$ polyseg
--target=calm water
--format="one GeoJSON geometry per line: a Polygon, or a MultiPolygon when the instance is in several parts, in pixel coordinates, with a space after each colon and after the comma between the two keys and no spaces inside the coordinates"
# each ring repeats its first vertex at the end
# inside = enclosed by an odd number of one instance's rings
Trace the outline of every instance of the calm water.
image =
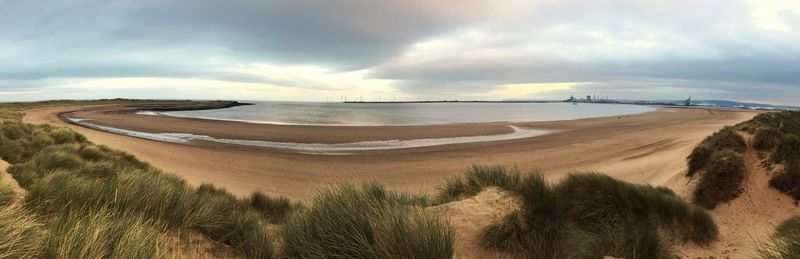
{"type": "Polygon", "coordinates": [[[191,117],[241,121],[261,123],[323,125],[422,125],[479,122],[522,121],[540,121],[561,120],[623,115],[647,112],[656,109],[648,106],[604,104],[585,104],[573,105],[569,103],[417,103],[371,104],[318,103],[284,102],[252,102],[256,105],[244,106],[214,110],[168,112],[166,114],[174,116],[191,117]]]}

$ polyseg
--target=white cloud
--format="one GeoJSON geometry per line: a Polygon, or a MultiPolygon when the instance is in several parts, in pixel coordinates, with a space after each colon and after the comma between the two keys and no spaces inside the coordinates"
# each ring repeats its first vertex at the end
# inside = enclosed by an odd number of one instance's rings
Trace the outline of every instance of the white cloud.
{"type": "Polygon", "coordinates": [[[782,32],[791,32],[793,29],[782,20],[781,15],[784,12],[789,12],[800,13],[800,2],[792,0],[752,0],[751,3],[753,5],[752,18],[757,26],[763,29],[772,30],[782,32]]]}

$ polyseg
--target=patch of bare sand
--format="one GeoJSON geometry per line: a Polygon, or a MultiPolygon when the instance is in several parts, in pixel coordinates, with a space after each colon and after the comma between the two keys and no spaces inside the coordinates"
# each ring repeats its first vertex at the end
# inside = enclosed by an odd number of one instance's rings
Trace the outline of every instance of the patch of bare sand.
{"type": "MultiPolygon", "coordinates": [[[[678,255],[684,258],[754,258],[759,245],[763,245],[774,231],[776,226],[790,217],[800,215],[800,209],[792,198],[769,186],[769,181],[773,174],[779,173],[780,168],[775,168],[768,170],[762,166],[763,158],[758,152],[749,146],[743,156],[747,167],[747,175],[743,183],[743,193],[731,202],[719,205],[709,213],[714,219],[719,228],[719,239],[709,247],[701,247],[691,244],[679,244],[674,247],[678,255]]],[[[685,199],[690,200],[691,193],[698,178],[693,179],[685,179],[681,192],[685,199]]],[[[680,179],[672,182],[679,186],[680,179]]]]}
{"type": "Polygon", "coordinates": [[[10,166],[10,164],[0,158],[0,183],[9,185],[11,189],[14,194],[14,198],[11,203],[11,207],[15,205],[19,202],[22,201],[27,193],[25,189],[21,188],[16,181],[7,171],[10,166]]]}
{"type": "Polygon", "coordinates": [[[481,249],[479,237],[482,229],[493,223],[498,222],[507,215],[521,208],[519,199],[506,192],[494,187],[490,187],[485,189],[477,195],[473,197],[432,207],[425,209],[439,213],[449,220],[455,231],[455,258],[513,258],[512,256],[503,253],[481,249]]]}

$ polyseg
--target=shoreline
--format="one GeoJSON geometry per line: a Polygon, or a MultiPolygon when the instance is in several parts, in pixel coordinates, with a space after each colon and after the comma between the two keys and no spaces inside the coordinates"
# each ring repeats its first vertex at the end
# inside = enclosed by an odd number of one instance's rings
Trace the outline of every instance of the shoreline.
{"type": "MultiPolygon", "coordinates": [[[[630,104],[619,103],[585,103],[589,105],[613,105],[645,107],[649,110],[638,111],[621,114],[608,114],[584,115],[553,119],[554,118],[519,118],[511,119],[463,121],[441,122],[427,122],[389,123],[384,124],[363,122],[357,123],[321,123],[299,122],[292,122],[252,119],[241,119],[217,117],[204,115],[196,115],[174,114],[174,113],[143,110],[134,112],[139,115],[164,116],[178,118],[246,123],[264,125],[303,126],[330,127],[375,127],[406,126],[428,126],[465,124],[470,125],[490,123],[507,124],[561,120],[570,120],[591,118],[623,116],[642,113],[649,112],[662,108],[673,108],[670,106],[630,104]]],[[[462,101],[458,102],[452,101],[428,101],[388,102],[349,102],[322,103],[324,102],[307,102],[313,104],[424,104],[436,104],[440,103],[455,104],[471,104],[475,103],[484,104],[507,104],[511,105],[518,104],[568,104],[561,101],[462,101]]],[[[172,110],[175,111],[191,111],[189,110],[172,110]]]]}
{"type": "MultiPolygon", "coordinates": [[[[48,123],[69,127],[84,135],[92,142],[125,151],[150,164],[186,179],[191,184],[211,183],[225,188],[237,195],[245,196],[254,191],[262,191],[267,194],[284,196],[294,200],[305,201],[311,198],[315,190],[330,184],[357,181],[374,181],[395,189],[412,193],[433,192],[448,178],[460,174],[472,164],[500,164],[517,168],[524,173],[542,171],[549,181],[557,181],[572,171],[598,171],[629,182],[668,186],[678,191],[685,186],[674,179],[683,173],[686,165],[685,158],[702,139],[726,125],[732,125],[750,118],[757,112],[734,110],[699,109],[662,109],[652,112],[621,117],[581,119],[577,120],[517,123],[512,124],[520,127],[555,130],[550,134],[524,139],[424,147],[409,149],[362,151],[354,155],[332,156],[284,152],[277,150],[205,143],[198,145],[184,145],[129,137],[86,128],[63,122],[57,114],[89,108],[104,109],[100,107],[58,107],[29,110],[23,120],[28,123],[48,123]]],[[[508,126],[500,124],[418,127],[419,133],[405,127],[357,127],[342,131],[342,127],[271,126],[268,132],[287,138],[320,138],[329,135],[346,139],[364,139],[363,135],[377,137],[408,133],[434,135],[481,135],[494,130],[511,131],[508,126]]],[[[184,119],[163,124],[174,128],[205,126],[252,128],[252,124],[202,121],[184,119]]],[[[131,114],[99,114],[110,121],[130,123],[129,118],[136,117],[136,124],[155,125],[164,123],[163,118],[131,114]]]]}
{"type": "Polygon", "coordinates": [[[196,144],[200,142],[211,142],[223,144],[264,148],[290,152],[326,155],[349,155],[354,154],[346,152],[403,149],[447,145],[511,140],[534,137],[550,133],[550,131],[533,129],[525,129],[509,125],[514,131],[508,134],[428,139],[366,141],[333,144],[317,143],[278,142],[230,139],[221,139],[203,135],[197,135],[189,133],[149,133],[92,124],[89,119],[60,118],[66,122],[83,127],[126,136],[179,144],[196,144]]]}

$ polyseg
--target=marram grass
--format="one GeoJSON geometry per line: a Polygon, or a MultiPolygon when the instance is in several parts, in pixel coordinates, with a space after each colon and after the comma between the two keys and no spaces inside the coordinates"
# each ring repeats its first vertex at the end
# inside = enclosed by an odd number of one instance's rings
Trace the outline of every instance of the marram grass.
{"type": "Polygon", "coordinates": [[[39,227],[46,236],[37,236],[46,241],[38,243],[36,251],[46,257],[61,255],[78,258],[112,257],[117,258],[161,258],[168,253],[162,242],[165,233],[175,230],[195,230],[210,239],[228,245],[245,258],[270,258],[273,253],[273,239],[266,231],[268,223],[276,221],[299,206],[284,199],[257,194],[248,199],[238,199],[221,188],[211,192],[189,186],[182,179],[153,168],[130,155],[88,142],[84,137],[66,128],[43,125],[33,125],[3,120],[0,135],[0,157],[14,164],[9,170],[17,182],[29,192],[21,206],[39,221],[39,227]]]}
{"type": "Polygon", "coordinates": [[[548,184],[540,174],[533,173],[523,177],[516,171],[496,166],[490,167],[474,166],[467,176],[451,180],[440,196],[448,200],[454,197],[468,197],[488,186],[494,186],[518,196],[522,202],[522,209],[487,227],[482,231],[481,242],[486,248],[509,252],[524,258],[594,258],[608,256],[631,258],[672,258],[669,246],[658,235],[658,229],[666,229],[665,233],[671,235],[676,239],[703,245],[709,245],[718,235],[717,228],[712,219],[702,208],[689,204],[666,188],[625,183],[599,173],[573,173],[556,185],[548,184]]]}
{"type": "Polygon", "coordinates": [[[428,202],[422,198],[385,190],[381,185],[364,183],[360,185],[346,184],[322,190],[316,197],[310,206],[304,210],[288,216],[283,231],[283,236],[286,243],[286,255],[291,258],[452,258],[454,237],[450,225],[436,215],[421,209],[428,202]]]}

